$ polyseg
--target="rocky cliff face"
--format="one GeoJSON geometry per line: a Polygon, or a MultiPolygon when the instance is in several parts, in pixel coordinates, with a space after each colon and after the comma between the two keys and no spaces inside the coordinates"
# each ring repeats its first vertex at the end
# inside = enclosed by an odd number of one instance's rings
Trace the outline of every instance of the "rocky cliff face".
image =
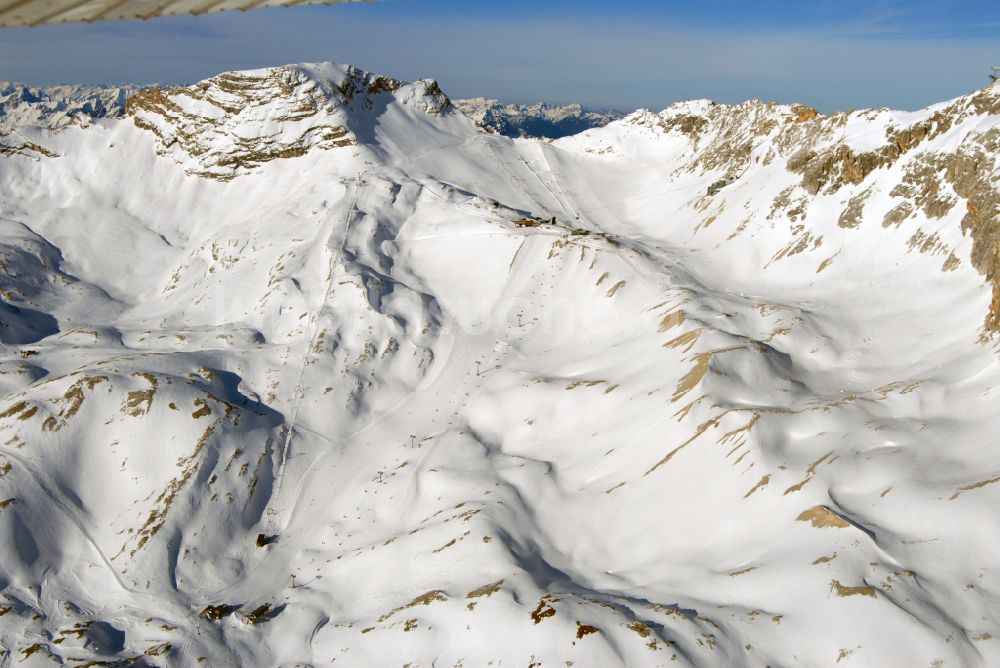
{"type": "Polygon", "coordinates": [[[529,665],[994,665],[1000,660],[994,539],[1000,476],[993,435],[1000,429],[996,225],[1000,88],[993,86],[919,112],[868,110],[826,116],[799,105],[684,103],[656,113],[646,110],[557,141],[508,138],[459,113],[431,80],[410,84],[331,63],[222,74],[189,87],[141,90],[94,122],[48,123],[44,114],[0,139],[0,626],[2,661],[28,666],[81,662],[153,665],[529,665]]]}

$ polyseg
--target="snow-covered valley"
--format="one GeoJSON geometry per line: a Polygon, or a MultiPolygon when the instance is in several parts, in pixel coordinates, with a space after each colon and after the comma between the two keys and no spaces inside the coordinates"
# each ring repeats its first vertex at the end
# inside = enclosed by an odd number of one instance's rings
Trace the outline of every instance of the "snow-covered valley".
{"type": "Polygon", "coordinates": [[[406,83],[328,62],[223,74],[187,88],[129,91],[125,116],[44,123],[44,110],[0,138],[0,665],[628,666],[990,666],[1000,661],[999,450],[1000,214],[1000,85],[917,112],[869,110],[823,116],[806,107],[752,102],[731,106],[695,101],[647,111],[556,141],[506,138],[458,112],[434,81],[406,83]]]}

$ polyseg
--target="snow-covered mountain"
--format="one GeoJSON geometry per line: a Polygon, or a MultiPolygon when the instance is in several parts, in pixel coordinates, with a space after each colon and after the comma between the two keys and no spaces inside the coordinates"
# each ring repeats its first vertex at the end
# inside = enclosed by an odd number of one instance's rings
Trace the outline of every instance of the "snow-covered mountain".
{"type": "Polygon", "coordinates": [[[554,105],[539,103],[528,105],[504,104],[496,100],[483,97],[454,100],[454,105],[485,129],[510,137],[534,137],[561,138],[606,125],[625,116],[623,112],[588,110],[578,104],[554,105]]]}
{"type": "Polygon", "coordinates": [[[408,665],[989,666],[1000,662],[996,557],[1000,457],[992,438],[1000,426],[999,86],[916,112],[872,110],[823,116],[808,108],[751,102],[729,107],[701,100],[645,112],[554,142],[489,134],[454,107],[433,81],[406,83],[333,64],[311,64],[223,74],[187,88],[144,90],[129,96],[125,116],[56,128],[21,128],[1,140],[0,271],[0,639],[4,665],[408,665]]]}
{"type": "MultiPolygon", "coordinates": [[[[126,113],[127,96],[157,86],[129,84],[114,86],[90,85],[64,85],[40,88],[16,82],[0,82],[0,133],[8,133],[18,127],[39,125],[54,128],[73,122],[87,122],[94,119],[120,117],[126,113]]],[[[471,118],[484,129],[511,137],[535,137],[560,138],[605,125],[626,115],[622,112],[588,110],[578,104],[554,105],[539,103],[529,105],[503,104],[493,98],[453,99],[454,106],[471,118]]]]}

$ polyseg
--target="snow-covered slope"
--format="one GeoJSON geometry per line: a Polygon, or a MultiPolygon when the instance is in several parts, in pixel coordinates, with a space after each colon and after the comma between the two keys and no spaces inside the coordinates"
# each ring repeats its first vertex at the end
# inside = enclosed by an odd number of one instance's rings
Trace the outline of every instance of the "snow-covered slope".
{"type": "Polygon", "coordinates": [[[996,569],[1000,458],[992,444],[1000,417],[997,149],[1000,138],[1000,88],[994,87],[915,113],[874,110],[822,116],[805,107],[696,101],[630,117],[553,143],[491,135],[455,109],[433,81],[405,83],[337,65],[315,64],[224,74],[191,87],[130,95],[127,115],[59,129],[25,128],[5,137],[0,208],[0,342],[0,637],[5,665],[130,661],[139,665],[701,665],[994,665],[1000,659],[996,569]]]}

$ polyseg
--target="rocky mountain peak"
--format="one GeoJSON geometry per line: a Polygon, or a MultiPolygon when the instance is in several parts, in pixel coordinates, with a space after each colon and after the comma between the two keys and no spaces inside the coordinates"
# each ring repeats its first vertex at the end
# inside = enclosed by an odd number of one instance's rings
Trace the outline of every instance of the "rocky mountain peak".
{"type": "Polygon", "coordinates": [[[189,173],[220,180],[232,179],[239,172],[276,159],[298,157],[311,151],[344,148],[358,144],[351,124],[376,115],[388,104],[394,101],[419,113],[442,115],[450,109],[450,102],[434,81],[419,81],[413,84],[332,63],[318,63],[221,74],[188,87],[144,90],[129,97],[126,112],[134,124],[156,136],[158,154],[169,155],[186,166],[189,173]]]}

